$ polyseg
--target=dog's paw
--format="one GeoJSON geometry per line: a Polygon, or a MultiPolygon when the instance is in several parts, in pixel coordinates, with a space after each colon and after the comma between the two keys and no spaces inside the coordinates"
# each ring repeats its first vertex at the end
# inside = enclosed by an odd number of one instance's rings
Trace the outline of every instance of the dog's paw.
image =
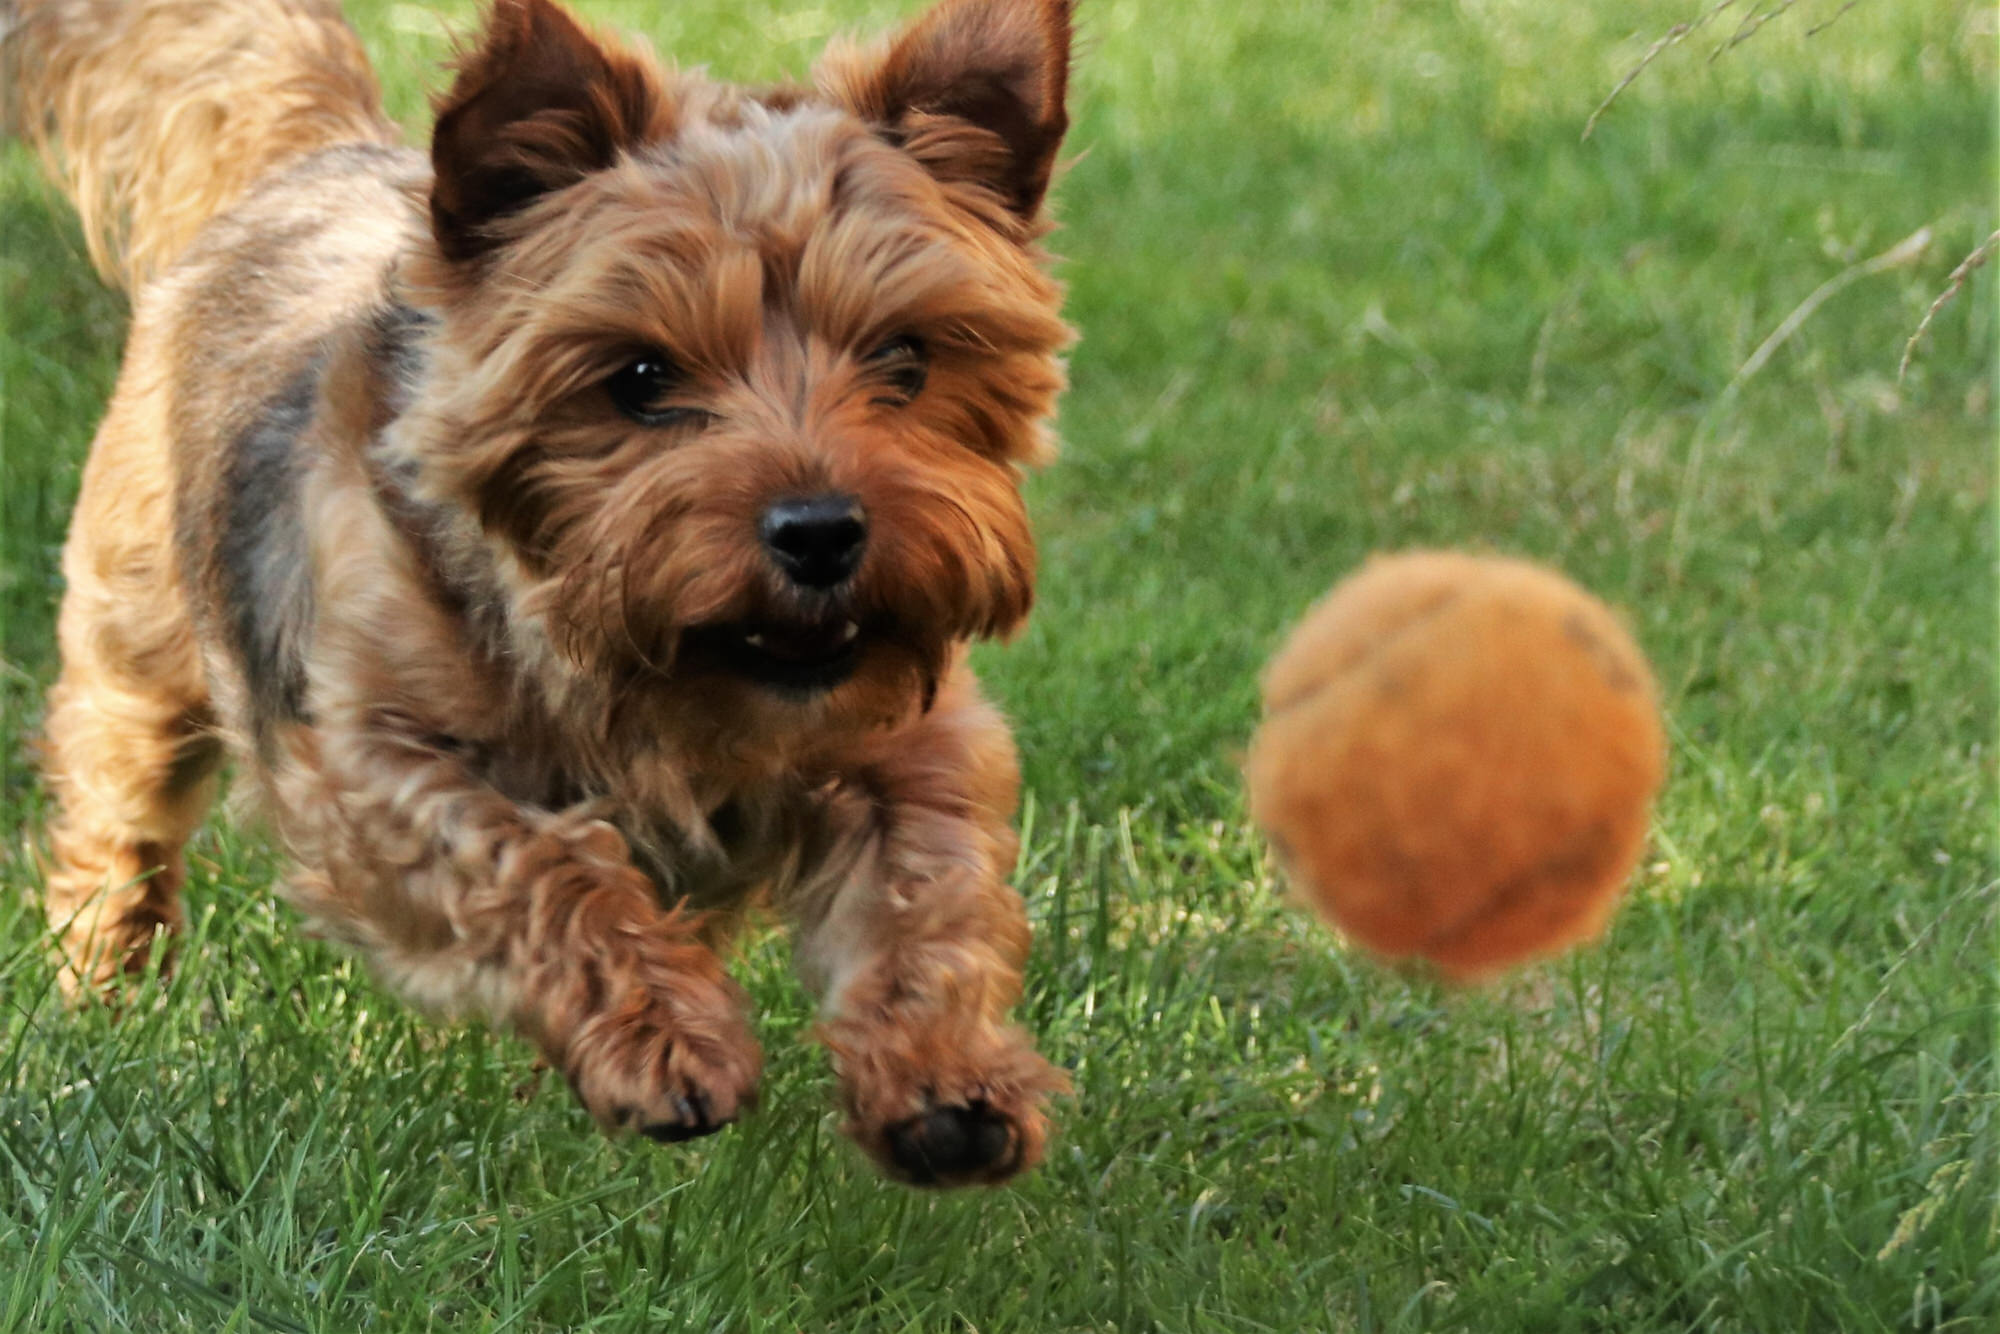
{"type": "Polygon", "coordinates": [[[890,1022],[867,1024],[844,1022],[831,1026],[826,1038],[834,1051],[847,1118],[842,1128],[891,1178],[914,1186],[945,1187],[1001,1183],[1040,1162],[1048,1135],[1045,1099],[1068,1088],[1067,1077],[1041,1057],[1018,1029],[958,1023],[912,1026],[890,1022]]]}
{"type": "Polygon", "coordinates": [[[935,1107],[914,1118],[886,1128],[887,1149],[899,1180],[923,1186],[990,1180],[1004,1180],[1020,1170],[1026,1139],[1013,1122],[981,1099],[968,1105],[935,1107]]]}
{"type": "Polygon", "coordinates": [[[712,1134],[730,1124],[755,1104],[762,1053],[735,1009],[693,1017],[662,1004],[639,1002],[596,1016],[583,1025],[571,1047],[563,1068],[578,1098],[601,1126],[613,1131],[634,1131],[658,1142],[677,1142],[712,1134]]]}

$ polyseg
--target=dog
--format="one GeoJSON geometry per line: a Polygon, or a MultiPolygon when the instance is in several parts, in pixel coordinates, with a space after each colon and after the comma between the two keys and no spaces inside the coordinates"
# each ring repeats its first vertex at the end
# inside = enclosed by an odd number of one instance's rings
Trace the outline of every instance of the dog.
{"type": "Polygon", "coordinates": [[[968,644],[1015,630],[1031,609],[1037,560],[1020,483],[1047,456],[1070,333],[1044,249],[1047,192],[1065,131],[1072,28],[1069,0],[946,0],[885,41],[829,46],[808,84],[746,88],[670,67],[592,32],[552,0],[494,0],[457,57],[425,154],[400,145],[358,41],[331,0],[11,0],[17,115],[78,208],[97,264],[134,294],[119,382],[90,452],[63,558],[59,676],[49,695],[42,746],[53,800],[45,904],[67,989],[96,996],[145,963],[179,921],[183,845],[210,805],[224,760],[291,859],[283,890],[315,930],[358,952],[389,988],[431,1013],[482,1015],[529,1038],[600,1126],[669,1142],[718,1131],[755,1103],[761,1052],[717,948],[755,904],[789,925],[798,973],[817,999],[847,1133],[891,1178],[918,1185],[997,1184],[1040,1160],[1063,1076],[1012,1022],[1030,931],[1010,876],[1019,772],[1010,733],[967,667],[968,644]]]}

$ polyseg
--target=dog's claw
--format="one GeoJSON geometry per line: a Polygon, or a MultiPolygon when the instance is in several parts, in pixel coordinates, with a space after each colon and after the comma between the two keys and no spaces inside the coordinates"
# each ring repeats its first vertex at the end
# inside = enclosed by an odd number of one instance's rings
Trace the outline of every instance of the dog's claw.
{"type": "Polygon", "coordinates": [[[638,1132],[659,1143],[677,1143],[717,1133],[735,1120],[733,1116],[718,1119],[714,1116],[708,1096],[699,1090],[689,1094],[673,1093],[670,1100],[674,1118],[642,1125],[638,1132]]]}
{"type": "Polygon", "coordinates": [[[701,1137],[715,1132],[721,1127],[668,1122],[662,1122],[643,1127],[641,1133],[657,1143],[677,1143],[701,1137]]]}

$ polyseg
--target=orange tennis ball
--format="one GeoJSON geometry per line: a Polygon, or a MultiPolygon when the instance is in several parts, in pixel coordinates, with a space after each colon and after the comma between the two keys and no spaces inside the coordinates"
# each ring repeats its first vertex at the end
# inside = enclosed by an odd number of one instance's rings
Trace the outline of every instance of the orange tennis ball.
{"type": "Polygon", "coordinates": [[[1666,758],[1655,684],[1644,656],[1607,607],[1560,574],[1526,562],[1446,552],[1414,552],[1374,558],[1312,609],[1268,667],[1264,680],[1265,715],[1245,763],[1251,811],[1303,894],[1348,937],[1383,956],[1425,959],[1448,977],[1468,980],[1597,936],[1607,922],[1642,850],[1666,758]]]}

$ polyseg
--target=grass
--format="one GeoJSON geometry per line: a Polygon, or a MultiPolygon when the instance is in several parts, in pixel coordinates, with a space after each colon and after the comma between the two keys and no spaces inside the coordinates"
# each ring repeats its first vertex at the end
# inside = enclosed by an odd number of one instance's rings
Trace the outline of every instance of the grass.
{"type": "MultiPolygon", "coordinates": [[[[87,440],[114,371],[124,309],[89,278],[74,230],[16,151],[0,159],[0,399],[0,1330],[1566,1331],[1983,1330],[2000,1327],[2000,1072],[1996,1072],[1994,269],[1941,313],[1905,383],[1893,378],[1904,341],[1956,262],[1995,228],[1995,10],[1988,3],[1860,4],[1809,1],[1710,63],[1735,19],[1658,60],[1581,143],[1585,118],[1655,37],[1705,3],[1092,0],[1059,240],[1079,326],[1062,462],[1032,484],[1047,566],[1036,622],[1017,644],[982,651],[983,673],[1019,724],[1031,791],[1021,883],[1040,926],[1025,1015],[1078,1084],[1049,1164],[1009,1190],[937,1198],[881,1185],[832,1132],[827,1075],[778,941],[751,942],[741,962],[773,1061],[763,1111],[726,1135],[686,1150],[602,1142],[512,1040],[421,1025],[274,903],[269,848],[220,817],[199,838],[184,966],[111,1017],[57,1006],[34,904],[37,794],[26,752],[51,664],[54,554],[87,440]],[[1370,966],[1285,906],[1241,808],[1234,759],[1254,722],[1256,669],[1303,606],[1370,550],[1424,543],[1492,548],[1553,560],[1624,607],[1663,675],[1675,756],[1651,855],[1606,945],[1473,993],[1450,992],[1370,966]],[[1843,288],[1753,377],[1731,388],[1749,355],[1816,287],[1926,226],[1935,237],[1920,259],[1843,288]]],[[[600,0],[587,11],[743,78],[801,70],[828,31],[892,20],[890,4],[600,0]]],[[[408,124],[444,38],[429,5],[352,5],[408,124]]]]}

